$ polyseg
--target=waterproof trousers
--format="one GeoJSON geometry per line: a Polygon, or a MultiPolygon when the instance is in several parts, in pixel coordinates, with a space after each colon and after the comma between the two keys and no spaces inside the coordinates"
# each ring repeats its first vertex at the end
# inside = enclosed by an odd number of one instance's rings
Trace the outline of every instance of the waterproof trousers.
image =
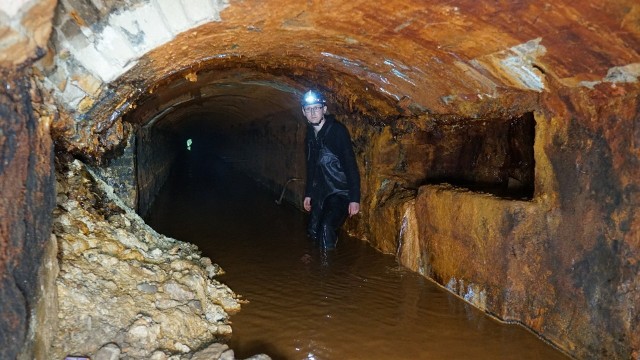
{"type": "Polygon", "coordinates": [[[327,249],[335,249],[337,242],[337,232],[348,216],[348,210],[349,202],[348,198],[342,195],[335,194],[327,197],[320,207],[317,201],[312,201],[312,205],[311,214],[308,227],[308,235],[321,247],[327,249]]]}

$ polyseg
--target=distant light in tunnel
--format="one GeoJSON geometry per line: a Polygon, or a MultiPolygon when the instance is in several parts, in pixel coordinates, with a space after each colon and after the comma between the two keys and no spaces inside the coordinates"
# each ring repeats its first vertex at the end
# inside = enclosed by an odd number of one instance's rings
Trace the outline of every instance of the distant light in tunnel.
{"type": "Polygon", "coordinates": [[[187,146],[187,150],[190,151],[191,151],[191,146],[193,143],[192,139],[188,139],[186,142],[187,146]]]}

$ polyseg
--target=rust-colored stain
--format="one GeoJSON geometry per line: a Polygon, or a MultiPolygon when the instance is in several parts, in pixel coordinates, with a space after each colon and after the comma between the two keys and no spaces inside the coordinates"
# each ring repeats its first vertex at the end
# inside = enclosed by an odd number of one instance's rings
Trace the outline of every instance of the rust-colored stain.
{"type": "Polygon", "coordinates": [[[69,16],[81,27],[86,27],[87,25],[83,18],[79,15],[77,11],[73,10],[69,12],[69,16]]]}

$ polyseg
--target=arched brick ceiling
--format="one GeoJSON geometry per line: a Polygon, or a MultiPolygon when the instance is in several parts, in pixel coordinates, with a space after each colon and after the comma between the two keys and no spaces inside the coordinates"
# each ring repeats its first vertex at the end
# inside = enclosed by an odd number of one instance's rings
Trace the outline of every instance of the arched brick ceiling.
{"type": "MultiPolygon", "coordinates": [[[[94,17],[70,10],[72,4],[84,1],[64,2],[61,8],[68,18],[64,24],[77,22],[80,30],[60,35],[62,24],[58,24],[56,69],[66,66],[71,72],[75,71],[74,56],[86,55],[92,38],[104,58],[119,59],[108,69],[95,68],[88,74],[59,74],[50,77],[53,88],[69,77],[77,87],[66,87],[59,99],[75,119],[92,119],[94,129],[105,129],[133,108],[170,95],[155,95],[168,85],[177,87],[165,94],[191,93],[194,88],[202,88],[203,73],[242,69],[259,74],[277,88],[283,86],[299,90],[311,86],[329,89],[343,105],[383,117],[396,117],[400,114],[440,114],[475,118],[490,113],[530,111],[539,93],[547,89],[550,80],[561,86],[590,86],[599,81],[636,81],[640,70],[640,5],[634,0],[576,2],[567,0],[550,2],[528,1],[487,1],[455,0],[451,1],[397,0],[378,2],[358,0],[295,1],[230,0],[206,3],[217,12],[210,15],[212,22],[194,22],[192,27],[166,42],[158,30],[145,32],[144,14],[135,12],[145,4],[157,14],[162,13],[171,28],[167,10],[157,12],[158,6],[171,2],[141,0],[131,4],[109,3],[110,13],[94,17]],[[97,87],[84,77],[95,79],[126,70],[121,76],[97,87]],[[122,47],[106,42],[107,35],[126,42],[122,47]],[[179,77],[191,78],[190,82],[170,83],[179,77]],[[118,48],[134,49],[119,55],[118,48]],[[63,46],[72,46],[70,53],[63,46]],[[136,48],[142,55],[134,55],[136,48]]],[[[161,113],[173,100],[146,109],[151,117],[161,113]]],[[[198,17],[198,7],[189,5],[180,11],[198,17]]],[[[57,126],[67,132],[76,125],[57,126]]],[[[77,61],[85,63],[95,57],[86,57],[77,61]]]]}
{"type": "Polygon", "coordinates": [[[155,96],[151,95],[141,100],[141,105],[127,116],[125,120],[145,126],[157,126],[167,130],[176,132],[191,125],[198,127],[205,132],[208,125],[218,128],[253,122],[262,119],[270,119],[293,118],[300,114],[300,106],[297,101],[296,89],[286,87],[274,80],[261,80],[223,79],[218,81],[203,79],[193,82],[183,79],[172,82],[172,85],[159,88],[155,96]]]}
{"type": "MultiPolygon", "coordinates": [[[[281,74],[292,89],[318,85],[356,102],[370,102],[369,96],[383,96],[387,101],[379,102],[378,110],[395,114],[398,104],[437,113],[461,113],[459,102],[489,102],[514,92],[534,93],[543,89],[546,75],[572,86],[605,78],[610,68],[638,62],[640,46],[637,9],[630,0],[612,5],[607,3],[575,4],[569,1],[549,3],[504,1],[500,2],[450,1],[445,4],[435,1],[390,1],[375,3],[364,1],[280,2],[232,1],[221,14],[222,21],[208,24],[179,36],[172,42],[149,54],[124,77],[129,81],[142,82],[151,88],[169,73],[187,70],[194,82],[172,83],[173,90],[154,89],[164,94],[153,98],[176,99],[207,81],[196,75],[206,70],[244,66],[271,74],[281,74]]],[[[259,112],[265,95],[272,92],[252,92],[243,96],[254,97],[249,113],[259,112]]],[[[199,102],[207,104],[206,96],[219,96],[219,91],[198,91],[199,102]]],[[[502,102],[504,107],[524,107],[531,102],[516,100],[502,102]]],[[[158,103],[157,112],[163,111],[163,106],[158,103]]],[[[246,113],[237,118],[251,118],[246,113]]],[[[468,116],[478,110],[472,107],[468,116]]]]}
{"type": "MultiPolygon", "coordinates": [[[[252,64],[267,71],[280,71],[320,78],[332,76],[331,71],[348,74],[372,85],[369,90],[385,94],[389,99],[397,101],[406,96],[426,108],[447,113],[443,98],[462,95],[497,96],[503,88],[532,89],[510,69],[524,66],[541,77],[540,68],[546,74],[571,83],[603,80],[610,68],[638,62],[640,45],[637,4],[632,1],[622,1],[612,5],[604,1],[581,5],[567,0],[552,3],[530,2],[496,2],[452,1],[447,3],[418,1],[390,1],[374,3],[368,1],[276,2],[250,1],[231,1],[229,7],[221,12],[222,21],[208,24],[196,30],[188,32],[142,60],[126,78],[148,82],[185,67],[214,67],[235,62],[252,64]],[[523,60],[510,65],[503,60],[510,57],[523,60]],[[517,47],[531,41],[530,47],[517,47]]],[[[332,85],[330,79],[324,79],[323,84],[332,85]]]]}

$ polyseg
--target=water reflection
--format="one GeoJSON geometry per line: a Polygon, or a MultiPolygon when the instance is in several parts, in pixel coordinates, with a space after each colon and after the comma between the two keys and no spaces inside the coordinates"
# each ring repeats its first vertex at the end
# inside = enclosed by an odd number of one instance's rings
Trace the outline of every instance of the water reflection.
{"type": "Polygon", "coordinates": [[[566,359],[562,355],[522,328],[498,323],[426,279],[397,265],[393,256],[380,254],[361,241],[342,236],[337,250],[327,252],[314,247],[305,236],[306,216],[290,205],[275,205],[275,195],[261,191],[248,179],[233,172],[229,166],[217,161],[203,166],[204,171],[179,171],[158,197],[147,221],[159,231],[181,240],[195,243],[228,273],[219,279],[249,301],[238,315],[231,317],[234,334],[229,344],[240,359],[262,352],[278,359],[566,359]]]}

